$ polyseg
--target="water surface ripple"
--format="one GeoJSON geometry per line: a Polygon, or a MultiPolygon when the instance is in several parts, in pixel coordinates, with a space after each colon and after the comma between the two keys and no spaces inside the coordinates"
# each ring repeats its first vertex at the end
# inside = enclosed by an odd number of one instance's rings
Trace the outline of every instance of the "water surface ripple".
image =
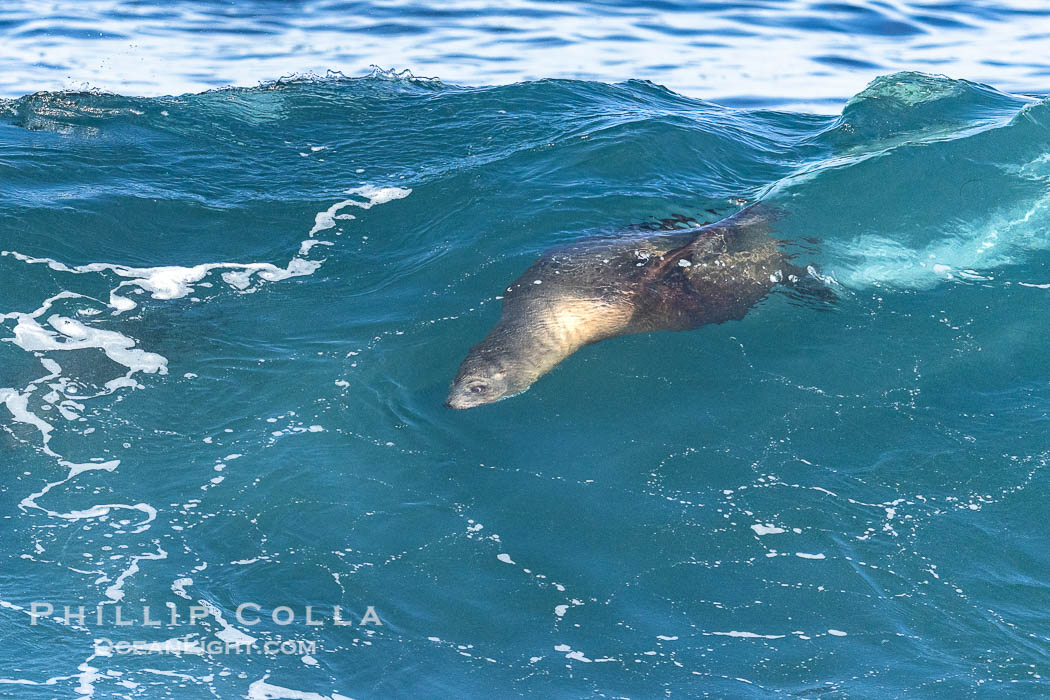
{"type": "Polygon", "coordinates": [[[156,95],[198,91],[225,85],[251,85],[295,73],[337,71],[360,76],[373,64],[468,85],[500,84],[543,78],[577,78],[615,82],[633,78],[651,80],[685,94],[734,105],[773,106],[831,113],[877,75],[902,70],[919,70],[984,81],[1014,92],[1047,92],[1049,70],[1050,6],[1038,0],[998,0],[964,3],[952,0],[831,2],[814,0],[688,2],[681,0],[582,2],[515,0],[499,3],[453,0],[439,4],[412,1],[352,2],[341,0],[206,2],[178,0],[161,4],[111,0],[91,0],[70,4],[16,0],[0,7],[0,93],[12,98],[31,91],[88,86],[126,94],[156,95]]]}

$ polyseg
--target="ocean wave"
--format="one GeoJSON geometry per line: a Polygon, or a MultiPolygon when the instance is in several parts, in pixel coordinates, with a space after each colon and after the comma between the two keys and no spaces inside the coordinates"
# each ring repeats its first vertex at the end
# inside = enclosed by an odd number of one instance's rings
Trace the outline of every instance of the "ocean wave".
{"type": "Polygon", "coordinates": [[[1003,511],[1037,512],[1047,456],[1043,428],[1050,397],[1041,363],[1050,252],[1050,101],[918,72],[883,76],[833,116],[718,105],[645,81],[543,80],[479,88],[379,71],[362,77],[302,76],[251,87],[147,98],[96,92],[40,92],[0,104],[0,451],[12,466],[0,494],[7,516],[4,575],[27,585],[0,587],[0,611],[21,625],[8,653],[20,663],[0,684],[98,694],[143,688],[230,695],[424,691],[420,677],[440,678],[454,694],[476,694],[478,677],[534,693],[578,696],[580,664],[596,671],[585,690],[645,696],[658,684],[689,696],[700,676],[719,695],[755,687],[805,694],[827,680],[856,691],[873,660],[900,671],[882,681],[889,694],[920,692],[933,674],[961,693],[977,680],[1030,679],[1042,657],[1025,642],[1044,622],[1007,580],[1034,580],[1042,539],[1003,511]],[[578,240],[718,219],[757,199],[783,210],[774,234],[837,290],[835,313],[817,314],[775,293],[740,321],[686,333],[621,338],[585,349],[523,396],[462,419],[440,407],[457,361],[498,315],[502,290],[545,249],[578,240]],[[89,625],[61,626],[57,613],[30,626],[31,603],[50,596],[58,605],[205,602],[206,616],[186,635],[159,629],[138,646],[181,653],[162,669],[114,655],[89,625]],[[250,629],[236,621],[236,604],[345,603],[375,604],[390,623],[380,631],[329,627],[313,632],[322,649],[284,663],[208,652],[214,639],[285,640],[289,630],[265,620],[250,629]],[[1004,600],[1021,632],[1004,633],[992,613],[1004,600]],[[988,648],[1019,661],[987,669],[988,648]],[[909,666],[917,654],[939,665],[909,666]]]}

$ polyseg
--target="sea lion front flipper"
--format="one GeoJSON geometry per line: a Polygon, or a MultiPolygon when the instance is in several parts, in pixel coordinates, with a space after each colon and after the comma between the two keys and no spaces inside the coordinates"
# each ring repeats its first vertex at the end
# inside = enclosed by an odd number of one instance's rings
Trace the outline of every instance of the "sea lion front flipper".
{"type": "Polygon", "coordinates": [[[717,229],[704,229],[702,233],[684,245],[669,251],[660,256],[656,264],[650,266],[646,273],[647,279],[654,280],[663,277],[674,271],[678,267],[689,267],[722,254],[727,250],[726,236],[724,231],[717,229]]]}
{"type": "MultiPolygon", "coordinates": [[[[714,321],[719,312],[714,310],[709,293],[704,294],[686,272],[696,266],[704,266],[717,260],[727,249],[725,230],[709,229],[687,244],[663,254],[656,263],[649,266],[641,283],[635,302],[635,309],[629,325],[630,332],[647,332],[657,330],[691,330],[714,321]]],[[[730,302],[721,306],[720,312],[728,314],[727,318],[743,318],[747,308],[746,304],[736,313],[728,308],[737,304],[730,302]]]]}
{"type": "Polygon", "coordinates": [[[644,332],[650,330],[689,330],[711,323],[742,319],[750,308],[773,286],[767,272],[760,281],[747,281],[747,277],[733,275],[733,266],[741,264],[740,252],[745,252],[744,259],[756,250],[771,254],[776,250],[776,242],[770,235],[773,222],[781,215],[778,209],[758,202],[719,222],[702,227],[691,241],[662,255],[646,269],[630,325],[631,332],[644,332]]]}
{"type": "Polygon", "coordinates": [[[650,280],[639,289],[634,302],[634,310],[626,330],[631,333],[648,332],[660,330],[670,330],[675,331],[695,329],[710,321],[710,306],[705,304],[703,298],[694,288],[686,275],[676,269],[669,273],[650,280]]]}

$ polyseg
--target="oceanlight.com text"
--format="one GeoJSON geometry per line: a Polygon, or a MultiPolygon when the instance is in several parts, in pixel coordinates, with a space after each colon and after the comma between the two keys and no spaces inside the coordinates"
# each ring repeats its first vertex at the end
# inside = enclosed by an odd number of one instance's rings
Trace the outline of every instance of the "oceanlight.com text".
{"type": "Polygon", "coordinates": [[[94,639],[95,651],[97,656],[158,654],[189,655],[253,655],[276,656],[280,655],[311,656],[317,653],[317,642],[308,640],[275,640],[243,642],[183,640],[170,640],[162,642],[150,642],[143,640],[128,641],[124,640],[114,642],[107,638],[94,639]]]}

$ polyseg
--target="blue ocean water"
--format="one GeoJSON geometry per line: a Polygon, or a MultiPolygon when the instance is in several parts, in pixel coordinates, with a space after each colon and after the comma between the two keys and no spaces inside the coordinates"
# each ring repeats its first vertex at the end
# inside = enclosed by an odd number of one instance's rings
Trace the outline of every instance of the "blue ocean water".
{"type": "Polygon", "coordinates": [[[297,0],[291,3],[268,0],[80,0],[76,3],[9,0],[0,6],[0,96],[15,97],[42,90],[98,88],[126,95],[159,95],[195,92],[231,85],[247,86],[295,74],[368,74],[371,65],[438,77],[449,83],[477,86],[556,78],[617,82],[645,78],[683,94],[727,104],[837,114],[843,103],[878,75],[917,69],[980,81],[1011,92],[1045,94],[1050,73],[1050,7],[1042,0],[707,0],[593,0],[589,1],[513,0],[489,4],[478,0],[382,0],[297,0]]]}
{"type": "Polygon", "coordinates": [[[955,697],[985,685],[1033,694],[1047,671],[1045,506],[1050,256],[1047,234],[1049,104],[964,81],[902,73],[877,80],[834,117],[723,108],[640,80],[615,85],[551,80],[481,89],[381,76],[281,83],[171,98],[45,92],[3,104],[0,351],[3,546],[0,586],[5,635],[0,690],[14,697],[88,697],[657,696],[765,697],[769,694],[955,697]],[[775,293],[742,320],[689,332],[622,337],[583,349],[521,397],[462,413],[441,406],[460,359],[497,319],[500,291],[546,247],[676,214],[708,219],[741,199],[762,199],[785,211],[776,231],[831,280],[840,302],[823,313],[775,293]],[[262,654],[263,642],[314,642],[311,653],[262,654]],[[256,640],[256,654],[209,652],[210,642],[256,640]],[[357,622],[372,605],[383,625],[335,626],[333,606],[357,622]],[[158,620],[177,609],[179,625],[143,626],[143,606],[158,620]],[[63,624],[62,606],[87,606],[87,620],[63,624]],[[285,626],[268,616],[284,605],[298,616],[285,626]],[[113,651],[119,641],[147,644],[139,655],[113,651]],[[115,606],[136,624],[115,625],[115,606]],[[306,626],[306,605],[325,623],[306,626]],[[34,601],[56,608],[34,618],[34,601]],[[187,623],[191,605],[207,613],[187,623]]]}
{"type": "MultiPolygon", "coordinates": [[[[0,697],[178,698],[555,697],[1027,697],[1044,693],[1050,653],[1047,518],[1050,394],[1050,102],[1035,93],[1043,54],[1029,53],[992,85],[913,72],[886,74],[837,103],[769,75],[704,100],[647,80],[518,80],[528,57],[510,67],[506,84],[481,88],[383,70],[361,77],[298,78],[172,97],[158,80],[145,98],[94,91],[41,91],[0,102],[0,621],[0,697]],[[839,300],[820,309],[775,292],[740,320],[693,331],[621,337],[582,349],[521,396],[465,412],[441,406],[460,360],[498,319],[501,293],[546,248],[679,215],[709,222],[758,199],[781,211],[775,234],[824,278],[839,300]],[[814,99],[834,114],[785,110],[814,99]]],[[[856,31],[920,43],[939,22],[980,45],[980,26],[1031,34],[1047,14],[1017,5],[818,5],[709,6],[743,33],[770,26],[801,45],[856,31]],[[854,25],[791,24],[801,7],[832,24],[856,15],[854,25]]],[[[77,17],[26,15],[5,25],[13,42],[36,21],[40,37],[83,59],[83,24],[194,16],[198,24],[138,34],[207,45],[199,23],[248,22],[236,7],[89,3],[77,17]]],[[[447,32],[466,31],[476,47],[500,33],[466,10],[413,8],[447,32]]],[[[260,5],[282,16],[346,31],[333,4],[260,5]]],[[[658,7],[532,4],[552,13],[645,18],[658,7]]],[[[882,68],[885,56],[866,68],[828,61],[832,89],[882,68]]],[[[285,30],[258,20],[260,52],[276,62],[285,30]]],[[[202,57],[211,80],[245,58],[217,62],[223,48],[202,57]]],[[[14,93],[49,86],[28,69],[14,93]]],[[[388,18],[395,10],[360,5],[358,16],[388,18]]],[[[692,57],[727,55],[718,47],[693,47],[692,57]]],[[[643,75],[637,50],[622,70],[643,75]]],[[[668,4],[664,21],[691,10],[668,4]]]]}

